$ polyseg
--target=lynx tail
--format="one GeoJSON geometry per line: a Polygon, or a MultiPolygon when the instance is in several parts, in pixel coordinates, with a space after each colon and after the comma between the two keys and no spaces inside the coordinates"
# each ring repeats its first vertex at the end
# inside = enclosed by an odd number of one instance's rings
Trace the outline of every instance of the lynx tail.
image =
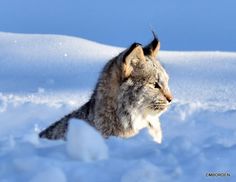
{"type": "Polygon", "coordinates": [[[66,117],[64,117],[58,121],[54,123],[44,130],[39,133],[39,137],[42,138],[44,138],[52,140],[64,139],[64,140],[66,139],[66,135],[68,127],[70,117],[64,116],[66,117]]]}
{"type": "Polygon", "coordinates": [[[90,102],[87,102],[87,103],[77,110],[76,110],[69,114],[65,116],[61,119],[58,121],[57,121],[44,130],[39,133],[39,137],[42,138],[44,138],[52,140],[64,139],[65,141],[66,137],[69,123],[69,120],[73,118],[82,119],[88,122],[87,120],[87,116],[89,111],[89,106],[90,102]]]}

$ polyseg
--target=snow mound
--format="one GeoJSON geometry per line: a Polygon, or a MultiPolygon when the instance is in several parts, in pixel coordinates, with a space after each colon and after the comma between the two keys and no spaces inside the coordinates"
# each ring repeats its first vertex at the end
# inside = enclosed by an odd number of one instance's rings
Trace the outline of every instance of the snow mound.
{"type": "Polygon", "coordinates": [[[67,182],[67,181],[66,177],[64,173],[61,169],[55,167],[53,168],[45,169],[45,170],[40,172],[33,177],[30,181],[31,182],[50,182],[54,181],[61,182],[67,182]]]}
{"type": "Polygon", "coordinates": [[[103,137],[93,128],[82,120],[75,119],[71,119],[69,123],[69,130],[67,136],[67,146],[66,144],[68,154],[74,159],[77,159],[82,161],[89,162],[93,161],[100,160],[108,159],[108,148],[105,142],[103,137]]]}
{"type": "Polygon", "coordinates": [[[121,179],[121,182],[158,182],[165,182],[170,180],[167,176],[163,175],[163,172],[154,165],[145,161],[142,161],[137,164],[136,164],[124,174],[121,179]]]}
{"type": "Polygon", "coordinates": [[[74,88],[82,88],[87,89],[92,87],[97,78],[99,72],[106,61],[117,54],[121,49],[119,49],[97,43],[80,38],[56,35],[38,35],[16,34],[0,32],[0,49],[1,47],[0,56],[0,85],[1,91],[32,91],[50,89],[55,89],[60,90],[66,88],[70,90],[74,88]]]}
{"type": "Polygon", "coordinates": [[[92,128],[82,121],[73,120],[68,136],[68,142],[60,141],[51,141],[38,139],[37,135],[39,131],[88,101],[102,67],[111,58],[120,52],[121,48],[106,46],[75,37],[48,35],[31,35],[0,33],[0,181],[41,181],[59,177],[63,181],[73,182],[78,181],[95,182],[142,181],[178,181],[182,182],[193,181],[207,181],[217,179],[205,176],[210,172],[226,172],[232,176],[218,177],[219,181],[235,181],[236,162],[236,91],[236,53],[220,52],[183,52],[161,51],[159,55],[160,60],[166,69],[170,77],[170,86],[175,98],[169,110],[161,116],[160,120],[163,131],[163,143],[159,145],[152,141],[146,130],[141,131],[139,135],[128,139],[113,137],[105,140],[92,128]]]}

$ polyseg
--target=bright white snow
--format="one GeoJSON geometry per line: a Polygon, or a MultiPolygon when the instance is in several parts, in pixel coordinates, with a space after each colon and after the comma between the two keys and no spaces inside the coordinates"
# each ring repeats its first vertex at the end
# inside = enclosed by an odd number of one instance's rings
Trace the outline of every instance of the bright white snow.
{"type": "Polygon", "coordinates": [[[98,160],[103,160],[108,158],[108,149],[103,137],[93,128],[88,124],[82,120],[75,119],[71,119],[69,123],[69,130],[67,135],[67,139],[66,146],[69,156],[75,159],[82,160],[80,161],[90,162],[98,160]]]}
{"type": "Polygon", "coordinates": [[[75,126],[74,129],[88,131],[85,138],[74,139],[79,136],[84,137],[82,133],[71,130],[68,143],[61,141],[50,141],[38,139],[37,133],[42,129],[82,104],[88,99],[96,82],[97,77],[105,62],[123,49],[99,44],[79,38],[50,35],[31,35],[0,33],[0,152],[0,181],[51,181],[55,179],[62,181],[125,181],[207,181],[211,180],[228,181],[236,181],[236,167],[236,91],[236,53],[216,52],[171,52],[161,51],[159,57],[170,76],[170,85],[175,98],[171,108],[161,116],[161,123],[163,130],[163,143],[159,145],[153,142],[147,131],[143,130],[139,135],[129,139],[123,139],[112,137],[107,140],[97,139],[97,135],[87,125],[75,126]],[[104,159],[87,162],[80,152],[93,151],[97,148],[102,153],[95,153],[95,158],[104,159]],[[206,177],[207,172],[228,172],[231,177],[206,177]],[[89,142],[86,147],[79,151],[82,142],[89,142]],[[92,140],[87,139],[90,134],[92,140]]]}

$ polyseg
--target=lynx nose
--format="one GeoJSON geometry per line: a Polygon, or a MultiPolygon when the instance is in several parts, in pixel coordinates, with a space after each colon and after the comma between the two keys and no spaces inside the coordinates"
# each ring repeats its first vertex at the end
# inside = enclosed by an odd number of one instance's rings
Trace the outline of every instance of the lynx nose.
{"type": "Polygon", "coordinates": [[[171,102],[173,99],[173,97],[171,93],[166,93],[165,96],[168,102],[171,102]]]}
{"type": "Polygon", "coordinates": [[[170,96],[166,97],[167,101],[170,102],[173,100],[173,96],[170,96]]]}

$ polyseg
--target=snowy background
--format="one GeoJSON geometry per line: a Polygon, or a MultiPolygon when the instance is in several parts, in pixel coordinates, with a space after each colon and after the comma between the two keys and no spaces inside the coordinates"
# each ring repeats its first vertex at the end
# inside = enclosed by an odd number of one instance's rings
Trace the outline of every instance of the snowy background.
{"type": "Polygon", "coordinates": [[[176,50],[180,51],[189,50],[213,51],[218,50],[231,51],[235,51],[236,39],[235,33],[236,31],[236,25],[235,21],[236,13],[235,9],[236,5],[236,0],[183,0],[179,1],[161,0],[121,0],[117,1],[105,0],[69,0],[0,0],[0,31],[10,32],[58,34],[77,36],[87,39],[106,44],[122,47],[126,47],[132,42],[147,42],[150,38],[150,29],[152,28],[157,31],[162,43],[162,50],[176,50]]]}
{"type": "Polygon", "coordinates": [[[95,182],[118,181],[126,182],[143,181],[151,182],[162,181],[236,181],[236,122],[236,53],[234,53],[236,40],[234,19],[236,15],[233,11],[236,3],[232,0],[226,2],[214,1],[190,1],[184,0],[179,3],[162,1],[123,1],[111,2],[107,0],[98,2],[82,1],[38,1],[22,0],[24,1],[2,0],[0,4],[0,133],[0,182],[31,181],[35,182],[44,181],[72,182],[76,181],[95,182]],[[97,132],[82,122],[71,126],[68,142],[40,140],[37,136],[39,131],[72,110],[77,108],[89,98],[100,70],[107,61],[133,42],[147,43],[151,38],[149,25],[156,29],[162,42],[162,50],[159,57],[170,76],[170,86],[173,92],[175,99],[170,109],[161,118],[164,138],[161,145],[155,144],[145,129],[135,137],[125,140],[113,137],[104,141],[97,132]],[[231,177],[206,177],[207,172],[229,173],[231,177]],[[41,34],[60,34],[77,36],[45,35],[41,34]],[[174,50],[191,50],[191,52],[173,51],[174,50]],[[87,40],[78,37],[86,38],[97,42],[87,40]],[[205,50],[198,53],[194,50],[205,50]]]}

